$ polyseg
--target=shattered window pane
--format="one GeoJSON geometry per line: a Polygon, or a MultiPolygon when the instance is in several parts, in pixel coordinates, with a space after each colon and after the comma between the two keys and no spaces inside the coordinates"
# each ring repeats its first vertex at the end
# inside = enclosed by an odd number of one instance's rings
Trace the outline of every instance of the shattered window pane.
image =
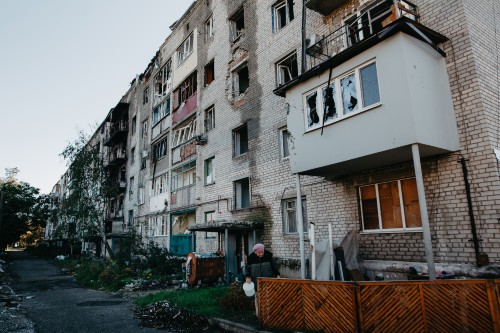
{"type": "Polygon", "coordinates": [[[379,88],[376,68],[376,64],[373,63],[365,67],[360,70],[361,84],[362,93],[363,99],[363,106],[365,107],[380,102],[379,88]]]}
{"type": "Polygon", "coordinates": [[[355,74],[353,73],[345,77],[340,80],[342,96],[342,100],[343,104],[344,114],[347,114],[358,110],[359,106],[358,102],[358,98],[356,86],[356,81],[355,74]]]}
{"type": "Polygon", "coordinates": [[[329,120],[333,120],[338,117],[337,108],[336,109],[337,104],[336,99],[336,90],[335,85],[333,82],[327,92],[327,87],[323,87],[322,92],[325,111],[324,109],[325,120],[323,121],[328,122],[329,120]]]}
{"type": "Polygon", "coordinates": [[[307,120],[308,128],[312,128],[318,126],[320,122],[320,120],[317,108],[317,91],[306,96],[306,108],[307,120]]]}

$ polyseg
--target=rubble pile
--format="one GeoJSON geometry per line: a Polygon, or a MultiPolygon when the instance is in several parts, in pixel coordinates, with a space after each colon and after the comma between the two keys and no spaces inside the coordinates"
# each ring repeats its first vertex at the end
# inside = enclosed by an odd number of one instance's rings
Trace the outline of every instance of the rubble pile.
{"type": "Polygon", "coordinates": [[[179,284],[177,281],[163,281],[157,280],[137,279],[139,280],[134,280],[130,283],[125,285],[122,289],[122,291],[130,292],[133,291],[144,291],[164,289],[170,288],[179,284]]]}
{"type": "Polygon", "coordinates": [[[166,301],[161,301],[135,310],[135,318],[139,321],[141,326],[167,330],[170,332],[210,332],[210,324],[207,318],[202,316],[177,307],[166,301]]]}

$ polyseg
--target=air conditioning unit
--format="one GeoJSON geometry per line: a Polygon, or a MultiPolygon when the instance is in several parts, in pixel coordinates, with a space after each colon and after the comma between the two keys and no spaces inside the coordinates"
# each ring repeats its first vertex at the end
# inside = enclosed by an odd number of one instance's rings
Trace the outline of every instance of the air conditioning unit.
{"type": "Polygon", "coordinates": [[[315,56],[320,53],[322,49],[320,36],[316,34],[311,34],[306,40],[306,52],[308,55],[315,56]]]}
{"type": "Polygon", "coordinates": [[[199,134],[194,137],[197,145],[202,145],[206,143],[207,141],[207,140],[204,134],[199,134]]]}

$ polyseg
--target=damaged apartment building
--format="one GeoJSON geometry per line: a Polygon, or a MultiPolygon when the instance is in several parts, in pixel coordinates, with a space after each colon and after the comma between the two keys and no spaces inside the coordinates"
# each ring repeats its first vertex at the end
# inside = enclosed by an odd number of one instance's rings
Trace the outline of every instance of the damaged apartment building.
{"type": "MultiPolygon", "coordinates": [[[[481,0],[430,1],[426,0],[323,0],[239,1],[198,0],[171,27],[171,32],[142,73],[132,80],[130,88],[102,123],[102,146],[119,194],[109,200],[106,227],[107,242],[115,247],[126,230],[136,230],[146,243],[152,241],[167,248],[172,254],[217,253],[225,256],[225,272],[230,279],[240,276],[245,258],[256,242],[263,242],[279,261],[283,277],[298,277],[303,258],[312,258],[311,246],[331,242],[336,248],[350,234],[365,279],[381,273],[387,278],[403,278],[412,266],[432,275],[443,270],[468,275],[474,268],[500,262],[500,204],[500,131],[498,69],[499,40],[498,3],[481,0]]],[[[308,277],[312,263],[307,259],[308,277]]]]}

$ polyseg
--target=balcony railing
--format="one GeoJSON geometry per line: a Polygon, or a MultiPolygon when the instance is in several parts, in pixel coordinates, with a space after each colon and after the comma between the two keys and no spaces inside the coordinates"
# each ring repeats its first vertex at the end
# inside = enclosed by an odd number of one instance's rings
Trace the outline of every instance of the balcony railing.
{"type": "Polygon", "coordinates": [[[320,39],[314,34],[309,36],[306,42],[307,65],[309,69],[325,61],[331,57],[357,44],[383,30],[387,25],[403,16],[413,20],[417,21],[419,17],[416,5],[406,0],[382,0],[374,3],[361,11],[360,15],[347,19],[345,24],[331,33],[320,39]]]}
{"type": "Polygon", "coordinates": [[[256,195],[251,195],[251,199],[248,201],[240,197],[239,198],[235,196],[228,199],[228,210],[232,212],[241,210],[250,209],[255,209],[264,208],[266,207],[263,199],[261,195],[255,194],[256,195]]]}
{"type": "Polygon", "coordinates": [[[124,120],[122,120],[115,122],[111,123],[108,134],[106,136],[104,141],[106,146],[111,146],[115,141],[119,141],[125,139],[126,141],[128,130],[128,121],[124,120]]]}

